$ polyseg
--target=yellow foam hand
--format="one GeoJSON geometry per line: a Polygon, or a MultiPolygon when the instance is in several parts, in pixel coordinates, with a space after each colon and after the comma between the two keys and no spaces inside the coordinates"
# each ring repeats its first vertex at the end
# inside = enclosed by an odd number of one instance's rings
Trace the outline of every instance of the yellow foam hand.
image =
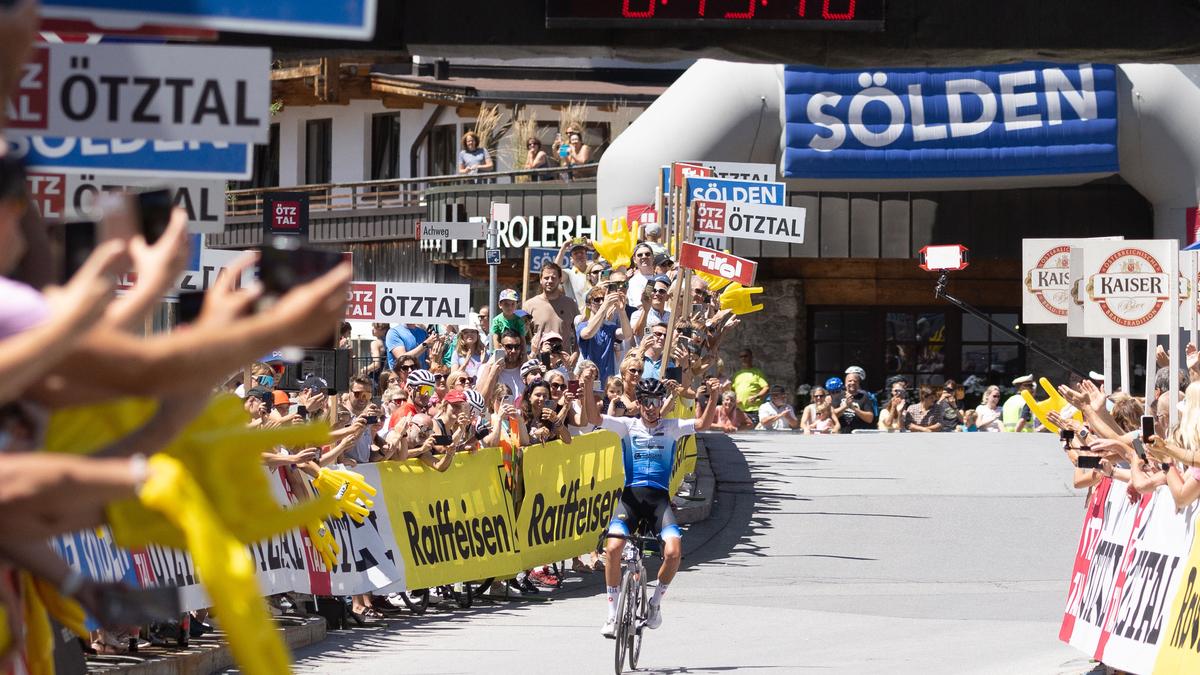
{"type": "Polygon", "coordinates": [[[308,524],[306,529],[313,547],[324,561],[327,570],[333,570],[337,562],[340,548],[331,533],[325,520],[321,519],[308,524]]]}
{"type": "Polygon", "coordinates": [[[73,599],[64,596],[50,583],[40,578],[34,578],[34,584],[37,592],[48,613],[63,626],[82,638],[88,638],[90,634],[86,627],[86,614],[82,606],[73,599]]]}
{"type": "Polygon", "coordinates": [[[377,490],[369,485],[361,475],[350,471],[322,468],[313,482],[313,486],[321,497],[336,502],[337,508],[361,525],[373,506],[373,502],[367,495],[374,496],[377,490]]]}
{"type": "MultiPolygon", "coordinates": [[[[278,446],[296,446],[317,445],[328,440],[329,429],[326,423],[291,425],[268,429],[247,428],[248,418],[239,399],[228,395],[215,397],[208,406],[162,453],[178,459],[196,482],[226,527],[244,543],[250,543],[336,513],[336,500],[324,498],[308,500],[286,510],[277,503],[271,491],[267,474],[261,469],[261,454],[278,446]]],[[[124,501],[113,505],[108,512],[115,539],[121,546],[136,547],[154,543],[175,547],[183,546],[182,533],[159,514],[145,508],[136,501],[124,501]]]]}
{"type": "MultiPolygon", "coordinates": [[[[1044,401],[1037,401],[1031,392],[1022,390],[1021,395],[1032,412],[1051,433],[1059,433],[1059,427],[1049,421],[1049,412],[1054,411],[1060,413],[1068,407],[1068,403],[1045,377],[1039,378],[1039,383],[1048,396],[1044,401]]],[[[1082,413],[1076,409],[1071,418],[1082,422],[1082,413]]]]}
{"type": "Polygon", "coordinates": [[[44,447],[45,451],[68,454],[90,454],[126,435],[145,424],[157,409],[158,403],[151,399],[129,397],[92,405],[63,408],[53,412],[48,425],[44,447]]]}
{"type": "Polygon", "coordinates": [[[636,220],[631,227],[624,227],[624,218],[614,221],[620,225],[615,232],[609,230],[605,221],[601,221],[602,238],[594,242],[594,247],[598,254],[610,263],[614,268],[630,266],[634,250],[637,244],[637,236],[638,224],[636,220]]]}
{"type": "Polygon", "coordinates": [[[289,671],[288,654],[274,627],[258,586],[253,560],[246,546],[225,526],[214,504],[209,502],[205,490],[195,479],[182,460],[159,453],[149,459],[150,476],[140,492],[139,498],[146,508],[161,514],[183,534],[197,572],[210,598],[216,614],[220,619],[232,652],[241,670],[250,675],[281,675],[289,671]]]}
{"type": "Polygon", "coordinates": [[[709,291],[713,292],[717,292],[729,285],[731,281],[709,273],[700,271],[694,271],[694,273],[707,284],[709,291]]]}
{"type": "Polygon", "coordinates": [[[30,675],[55,675],[53,652],[54,650],[52,630],[46,608],[38,594],[33,576],[28,571],[18,570],[17,577],[22,605],[23,623],[25,629],[23,651],[27,670],[30,675]]]}
{"type": "Polygon", "coordinates": [[[736,282],[732,282],[729,286],[720,296],[720,302],[722,310],[730,310],[738,316],[758,311],[765,307],[761,304],[755,304],[751,296],[764,292],[762,287],[744,287],[736,282]]]}

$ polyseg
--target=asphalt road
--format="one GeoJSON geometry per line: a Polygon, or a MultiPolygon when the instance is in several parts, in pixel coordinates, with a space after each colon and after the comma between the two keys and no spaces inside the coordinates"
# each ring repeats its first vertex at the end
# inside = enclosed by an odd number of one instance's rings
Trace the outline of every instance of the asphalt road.
{"type": "MultiPolygon", "coordinates": [[[[664,601],[664,626],[647,634],[640,666],[650,673],[974,673],[1081,674],[1091,669],[1087,658],[1056,640],[1082,514],[1083,496],[1069,487],[1070,472],[1050,435],[966,434],[814,437],[748,434],[711,440],[708,447],[718,486],[712,517],[686,530],[684,565],[664,601]]],[[[385,626],[332,632],[327,640],[297,653],[296,673],[612,673],[613,643],[598,634],[606,608],[599,574],[569,576],[564,588],[537,601],[482,602],[470,610],[432,609],[423,617],[403,616],[385,626]]]]}

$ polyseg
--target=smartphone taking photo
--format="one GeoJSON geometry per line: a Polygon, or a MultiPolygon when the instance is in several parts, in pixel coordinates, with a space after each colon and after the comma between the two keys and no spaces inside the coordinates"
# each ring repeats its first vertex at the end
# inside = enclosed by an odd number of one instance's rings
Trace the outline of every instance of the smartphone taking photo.
{"type": "Polygon", "coordinates": [[[343,256],[340,252],[323,250],[304,246],[293,237],[277,236],[261,249],[259,265],[259,277],[266,295],[273,296],[283,295],[295,287],[312,281],[329,272],[342,262],[343,256]]]}
{"type": "Polygon", "coordinates": [[[65,284],[73,277],[84,264],[97,246],[97,223],[93,221],[83,221],[62,224],[63,255],[60,282],[65,284]]]}
{"type": "Polygon", "coordinates": [[[165,188],[145,191],[137,193],[136,198],[141,232],[147,243],[153,245],[164,233],[169,222],[174,205],[171,191],[165,188]]]}
{"type": "Polygon", "coordinates": [[[1150,437],[1154,435],[1154,417],[1151,415],[1143,415],[1141,418],[1141,439],[1143,443],[1150,443],[1150,437]]]}
{"type": "Polygon", "coordinates": [[[1077,467],[1088,469],[1097,469],[1100,467],[1101,457],[1094,455],[1079,455],[1077,459],[1077,467]]]}

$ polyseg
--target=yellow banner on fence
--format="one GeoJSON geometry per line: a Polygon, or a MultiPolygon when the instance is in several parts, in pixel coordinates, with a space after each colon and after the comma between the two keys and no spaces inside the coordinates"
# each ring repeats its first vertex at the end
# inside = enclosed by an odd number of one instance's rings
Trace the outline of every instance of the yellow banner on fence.
{"type": "Polygon", "coordinates": [[[1178,591],[1172,603],[1167,622],[1154,630],[1161,630],[1165,633],[1161,639],[1153,673],[1200,673],[1200,529],[1197,529],[1186,565],[1182,571],[1178,591]]]}
{"type": "Polygon", "coordinates": [[[524,466],[525,494],[518,518],[518,531],[527,568],[552,561],[568,559],[593,550],[610,519],[625,483],[621,439],[611,431],[601,431],[575,437],[569,446],[559,442],[525,447],[524,466]]]}
{"type": "Polygon", "coordinates": [[[427,588],[471,579],[504,578],[523,569],[511,496],[502,486],[501,473],[503,468],[499,448],[487,448],[473,454],[459,453],[445,473],[437,472],[417,460],[378,463],[383,500],[388,510],[397,551],[402,558],[407,588],[427,588]]]}
{"type": "Polygon", "coordinates": [[[457,455],[448,470],[441,474],[417,460],[378,463],[381,499],[386,506],[396,549],[402,559],[407,588],[427,588],[461,581],[506,578],[536,566],[581,555],[593,549],[618,502],[624,481],[621,441],[615,433],[604,431],[577,436],[570,445],[557,442],[523,448],[524,497],[519,505],[514,504],[512,494],[504,488],[501,450],[495,447],[457,455]]]}
{"type": "Polygon", "coordinates": [[[685,475],[695,472],[697,457],[696,435],[689,435],[679,440],[674,459],[669,487],[669,491],[672,496],[678,493],[681,484],[685,475]]]}

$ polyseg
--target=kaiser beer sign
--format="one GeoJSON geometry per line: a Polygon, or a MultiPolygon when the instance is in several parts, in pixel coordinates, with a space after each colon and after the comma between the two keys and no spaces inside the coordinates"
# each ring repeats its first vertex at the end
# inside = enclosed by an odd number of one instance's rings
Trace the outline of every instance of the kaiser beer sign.
{"type": "Polygon", "coordinates": [[[1082,263],[1080,285],[1075,292],[1082,307],[1083,335],[1098,337],[1126,337],[1168,334],[1178,326],[1178,245],[1174,239],[1134,241],[1081,241],[1082,263]]]}
{"type": "Polygon", "coordinates": [[[1122,237],[1106,237],[1093,239],[1081,238],[1072,239],[1048,238],[1022,240],[1022,322],[1026,324],[1068,324],[1068,310],[1071,298],[1070,248],[1087,241],[1117,241],[1122,237]]]}
{"type": "Polygon", "coordinates": [[[683,242],[679,264],[686,268],[714,275],[747,286],[752,286],[756,272],[757,263],[753,261],[688,242],[683,242]]]}

